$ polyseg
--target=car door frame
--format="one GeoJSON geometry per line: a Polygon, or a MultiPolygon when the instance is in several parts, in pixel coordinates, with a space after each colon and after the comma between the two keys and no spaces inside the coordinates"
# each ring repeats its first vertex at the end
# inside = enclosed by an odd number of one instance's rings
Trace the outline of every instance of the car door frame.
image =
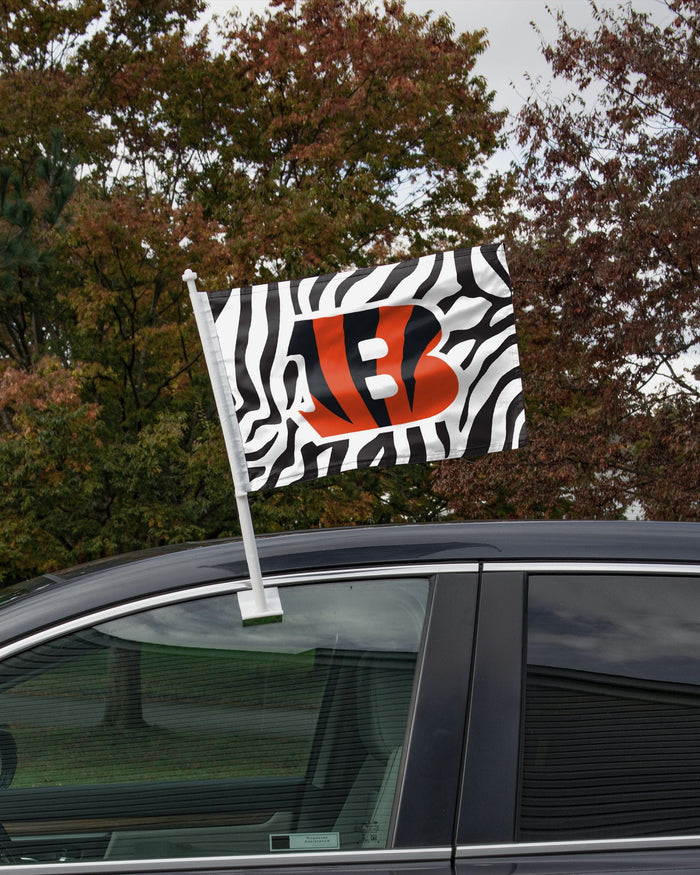
{"type": "Polygon", "coordinates": [[[459,875],[482,872],[562,873],[585,871],[665,872],[668,866],[700,874],[700,835],[588,839],[565,841],[515,842],[527,654],[527,588],[530,574],[636,574],[648,576],[694,576],[700,585],[700,564],[645,561],[529,561],[486,562],[481,567],[473,675],[455,845],[455,872],[459,875]],[[501,715],[497,727],[493,720],[494,708],[501,715]]]}

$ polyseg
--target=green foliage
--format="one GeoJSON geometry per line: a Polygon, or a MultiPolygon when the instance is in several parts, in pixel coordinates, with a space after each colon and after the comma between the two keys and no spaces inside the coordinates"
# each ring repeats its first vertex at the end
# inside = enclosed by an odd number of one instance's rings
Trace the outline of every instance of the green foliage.
{"type": "Polygon", "coordinates": [[[13,731],[18,747],[19,768],[13,784],[15,788],[77,785],[122,782],[201,780],[223,778],[296,776],[303,774],[308,750],[306,739],[292,736],[279,738],[272,745],[269,739],[229,732],[205,733],[201,730],[177,732],[155,727],[132,730],[56,728],[22,728],[13,731]],[[50,744],[46,739],[50,731],[50,744]]]}
{"type": "Polygon", "coordinates": [[[0,166],[0,353],[5,360],[24,369],[29,368],[34,360],[49,351],[59,353],[64,346],[60,326],[65,316],[58,301],[56,275],[62,268],[62,238],[68,221],[67,206],[76,189],[75,166],[64,150],[61,131],[51,130],[46,153],[37,158],[32,175],[10,165],[0,166]]]}
{"type": "MultiPolygon", "coordinates": [[[[29,0],[5,3],[0,24],[0,399],[0,550],[2,583],[101,555],[170,542],[239,533],[230,472],[181,272],[190,265],[208,288],[333,269],[454,244],[481,242],[481,225],[500,198],[500,182],[479,186],[486,160],[498,145],[503,116],[493,110],[486,84],[471,71],[484,45],[482,33],[456,36],[448,19],[410,14],[396,1],[379,10],[360,0],[277,1],[265,16],[229,17],[216,41],[190,27],[205,5],[199,0],[29,0]]],[[[363,472],[252,497],[257,530],[437,518],[445,509],[430,488],[429,467],[363,472]]]]}
{"type": "Polygon", "coordinates": [[[250,498],[253,516],[257,527],[269,531],[350,525],[365,525],[438,520],[446,511],[446,502],[433,488],[431,483],[432,467],[427,465],[413,465],[394,468],[380,468],[355,471],[289,486],[277,491],[253,494],[250,498]]]}

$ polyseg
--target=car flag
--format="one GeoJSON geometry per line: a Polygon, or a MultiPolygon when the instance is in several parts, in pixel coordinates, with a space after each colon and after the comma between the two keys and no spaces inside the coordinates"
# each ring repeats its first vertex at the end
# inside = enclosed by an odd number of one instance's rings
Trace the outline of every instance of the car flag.
{"type": "Polygon", "coordinates": [[[242,488],[248,491],[279,486],[353,469],[456,458],[520,447],[525,443],[524,405],[510,280],[502,243],[440,253],[399,263],[298,280],[269,283],[213,293],[192,293],[207,301],[211,317],[208,322],[217,354],[217,367],[234,404],[219,415],[236,417],[236,450],[245,468],[242,488]]]}

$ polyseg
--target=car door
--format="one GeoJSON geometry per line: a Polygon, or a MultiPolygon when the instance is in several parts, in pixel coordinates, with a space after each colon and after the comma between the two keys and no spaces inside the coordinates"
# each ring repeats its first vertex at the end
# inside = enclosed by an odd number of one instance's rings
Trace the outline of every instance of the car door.
{"type": "Polygon", "coordinates": [[[539,562],[485,565],[482,577],[473,688],[457,840],[456,867],[457,874],[516,872],[524,875],[609,872],[641,873],[700,872],[700,568],[670,563],[539,562]]]}
{"type": "Polygon", "coordinates": [[[421,865],[436,871],[450,867],[468,691],[477,580],[475,569],[418,566],[408,569],[360,569],[276,578],[285,614],[281,623],[244,627],[236,598],[241,583],[222,581],[109,606],[6,645],[0,663],[0,720],[16,761],[0,794],[1,852],[5,864],[78,871],[162,868],[202,870],[208,866],[275,868],[372,863],[374,868],[421,865]]]}

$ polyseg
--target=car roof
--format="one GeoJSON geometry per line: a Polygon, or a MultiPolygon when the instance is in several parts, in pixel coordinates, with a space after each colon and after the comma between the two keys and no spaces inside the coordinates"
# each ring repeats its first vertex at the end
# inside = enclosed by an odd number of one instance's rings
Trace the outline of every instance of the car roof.
{"type": "MultiPolygon", "coordinates": [[[[700,524],[690,523],[619,521],[512,521],[504,522],[446,522],[437,524],[355,527],[258,536],[257,543],[263,575],[419,563],[542,560],[683,563],[700,563],[700,524]]],[[[241,539],[229,539],[148,550],[100,561],[44,577],[4,592],[0,607],[0,640],[9,641],[26,633],[105,606],[189,586],[248,577],[241,539]]]]}

